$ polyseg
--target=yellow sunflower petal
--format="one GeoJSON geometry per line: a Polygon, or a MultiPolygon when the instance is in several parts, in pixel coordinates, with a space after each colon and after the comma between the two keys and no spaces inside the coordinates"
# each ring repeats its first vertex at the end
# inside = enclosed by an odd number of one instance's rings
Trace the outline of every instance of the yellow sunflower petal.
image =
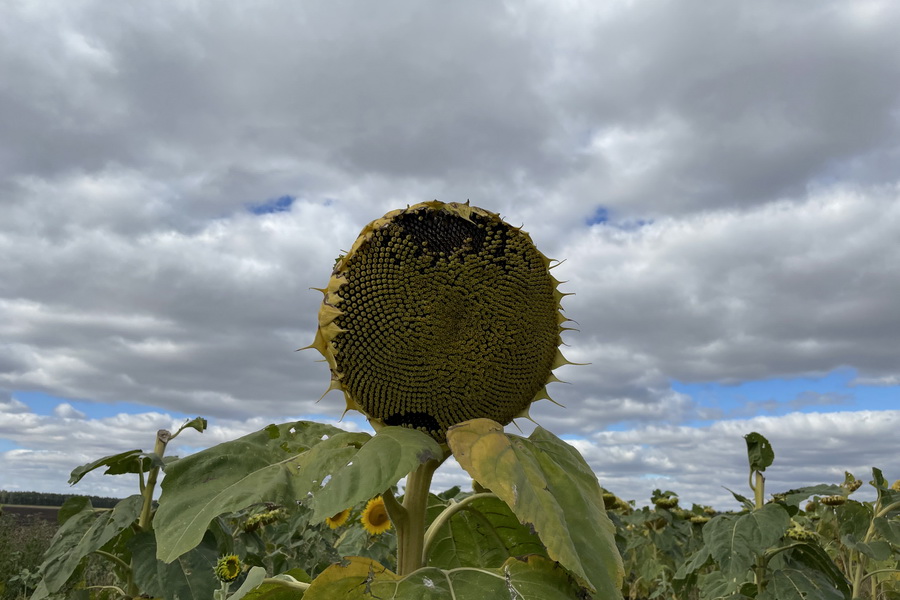
{"type": "Polygon", "coordinates": [[[241,561],[237,555],[232,554],[220,557],[218,560],[214,569],[218,579],[225,582],[230,582],[235,580],[240,575],[242,567],[241,561]]]}
{"type": "Polygon", "coordinates": [[[346,509],[332,516],[325,519],[325,521],[331,529],[336,529],[341,526],[345,524],[349,517],[350,513],[350,509],[346,509]]]}
{"type": "Polygon", "coordinates": [[[383,499],[379,496],[370,500],[367,504],[360,519],[363,526],[370,534],[375,535],[382,534],[391,528],[391,522],[386,509],[383,499]]]}

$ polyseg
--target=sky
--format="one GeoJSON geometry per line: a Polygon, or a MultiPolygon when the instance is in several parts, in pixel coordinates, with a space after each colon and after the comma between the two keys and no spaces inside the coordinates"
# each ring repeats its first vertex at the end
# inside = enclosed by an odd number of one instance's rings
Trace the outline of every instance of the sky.
{"type": "MultiPolygon", "coordinates": [[[[330,373],[315,351],[294,352],[313,340],[319,303],[336,257],[351,246],[363,225],[396,208],[434,199],[478,205],[527,230],[541,252],[557,260],[565,314],[578,324],[563,336],[569,361],[548,391],[564,407],[542,400],[531,411],[536,422],[579,448],[605,488],[642,506],[656,488],[677,492],[683,503],[738,508],[729,490],[748,495],[745,435],[756,430],[771,441],[777,458],[766,473],[769,492],[843,480],[845,470],[868,482],[875,466],[891,481],[900,478],[900,62],[900,4],[884,0],[727,3],[690,0],[463,2],[253,2],[112,3],[79,1],[0,3],[0,327],[0,489],[122,496],[137,492],[135,477],[91,474],[75,487],[66,485],[71,469],[102,456],[153,445],[156,431],[199,415],[210,419],[208,432],[184,432],[169,449],[181,456],[277,423],[303,418],[338,424],[345,402],[338,391],[324,396],[330,373]]],[[[457,464],[446,464],[436,475],[435,490],[469,482],[457,464]]],[[[339,427],[370,431],[363,417],[347,414],[339,427]]],[[[535,425],[516,422],[526,436],[535,425]]]]}

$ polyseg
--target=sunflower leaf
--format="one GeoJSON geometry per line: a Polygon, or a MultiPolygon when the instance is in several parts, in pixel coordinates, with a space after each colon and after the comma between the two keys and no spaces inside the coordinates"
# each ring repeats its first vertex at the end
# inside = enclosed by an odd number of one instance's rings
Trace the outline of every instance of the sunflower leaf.
{"type": "Polygon", "coordinates": [[[385,427],[367,441],[342,465],[331,471],[331,477],[319,491],[314,491],[315,505],[311,521],[322,521],[327,517],[381,494],[422,463],[432,459],[440,459],[442,452],[440,446],[430,436],[417,430],[400,427],[385,427]]]}
{"type": "Polygon", "coordinates": [[[448,442],[459,464],[480,484],[490,489],[509,506],[521,522],[531,524],[546,547],[550,558],[557,561],[602,598],[619,598],[624,573],[621,558],[615,545],[613,525],[606,513],[599,484],[592,470],[574,448],[540,427],[528,438],[504,433],[501,425],[488,419],[474,419],[451,428],[448,433],[448,442]]]}
{"type": "Polygon", "coordinates": [[[470,568],[445,571],[434,567],[422,568],[403,578],[388,570],[378,562],[363,557],[350,557],[343,563],[330,566],[317,577],[303,596],[304,600],[331,600],[338,597],[347,600],[369,600],[373,598],[391,598],[395,600],[450,600],[454,598],[516,598],[520,600],[567,600],[584,597],[584,591],[574,582],[566,571],[544,557],[534,555],[521,558],[510,558],[499,568],[470,568]]]}
{"type": "Polygon", "coordinates": [[[278,425],[270,425],[262,430],[188,456],[168,465],[154,525],[158,539],[157,556],[163,561],[170,562],[199,544],[210,522],[220,514],[239,510],[256,503],[269,502],[280,504],[309,500],[314,491],[319,490],[323,477],[344,465],[371,436],[364,433],[349,433],[328,425],[311,422],[299,421],[278,425]]]}

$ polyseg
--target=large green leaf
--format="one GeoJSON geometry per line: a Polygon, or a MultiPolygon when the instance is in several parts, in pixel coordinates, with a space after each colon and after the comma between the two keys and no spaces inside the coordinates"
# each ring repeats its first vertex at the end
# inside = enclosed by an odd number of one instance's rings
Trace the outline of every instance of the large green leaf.
{"type": "Polygon", "coordinates": [[[60,508],[57,514],[57,523],[61,526],[71,517],[86,510],[93,510],[89,497],[85,496],[72,496],[65,501],[60,508]]]}
{"type": "Polygon", "coordinates": [[[847,534],[841,537],[841,542],[845,547],[854,549],[863,554],[875,560],[880,561],[885,560],[891,556],[892,552],[890,544],[884,541],[879,540],[873,541],[867,543],[859,541],[852,535],[847,534]]]}
{"type": "Polygon", "coordinates": [[[239,510],[256,503],[268,501],[283,504],[307,499],[309,494],[319,489],[325,476],[346,464],[370,436],[364,433],[347,433],[329,425],[300,421],[271,426],[233,441],[218,445],[172,463],[168,466],[154,523],[158,542],[157,555],[162,560],[170,562],[199,543],[209,523],[218,515],[239,510]]]}
{"type": "Polygon", "coordinates": [[[600,598],[619,598],[624,573],[621,559],[614,541],[614,527],[606,513],[601,489],[594,473],[574,448],[540,427],[536,428],[529,438],[506,434],[498,423],[487,419],[475,419],[450,428],[448,432],[448,442],[459,464],[481,485],[490,489],[510,507],[520,521],[533,527],[546,547],[549,555],[595,591],[600,598]]]}
{"type": "Polygon", "coordinates": [[[783,497],[783,501],[790,506],[797,506],[810,497],[817,495],[822,496],[842,494],[844,490],[841,486],[830,484],[820,484],[811,486],[789,490],[777,496],[783,497]]]}
{"type": "Polygon", "coordinates": [[[46,558],[40,568],[44,586],[47,592],[52,593],[62,588],[84,557],[99,549],[134,522],[140,514],[143,498],[139,495],[133,495],[119,502],[112,511],[96,513],[88,502],[82,504],[83,510],[70,516],[61,526],[55,535],[46,554],[46,558]]]}
{"type": "Polygon", "coordinates": [[[184,430],[188,428],[192,428],[201,433],[207,429],[208,423],[206,419],[198,416],[193,419],[186,421],[172,436],[173,438],[179,434],[184,430]]]}
{"type": "Polygon", "coordinates": [[[769,504],[741,516],[725,515],[718,516],[706,524],[702,531],[703,538],[713,558],[721,567],[727,578],[742,577],[753,563],[756,556],[761,554],[779,540],[790,523],[790,518],[786,510],[779,504],[769,504]]]}
{"type": "Polygon", "coordinates": [[[751,471],[758,471],[762,472],[774,462],[775,455],[771,445],[765,437],[755,431],[745,436],[750,467],[751,471]]]}
{"type": "Polygon", "coordinates": [[[883,538],[899,549],[900,549],[900,524],[895,520],[889,520],[883,517],[878,517],[874,519],[874,525],[876,532],[880,534],[883,538]]]}
{"type": "Polygon", "coordinates": [[[538,537],[530,528],[522,524],[506,504],[498,498],[486,497],[475,499],[458,512],[437,532],[428,557],[428,565],[447,569],[477,566],[493,568],[500,567],[509,557],[530,554],[546,554],[545,550],[538,537]]]}
{"type": "Polygon", "coordinates": [[[304,597],[304,591],[299,589],[278,584],[274,582],[276,580],[309,583],[310,579],[308,574],[300,568],[296,568],[271,578],[270,582],[263,583],[248,593],[244,596],[244,600],[299,600],[304,597]]]}
{"type": "Polygon", "coordinates": [[[817,543],[802,543],[790,549],[786,554],[787,567],[802,570],[811,570],[819,573],[824,576],[833,588],[839,591],[846,600],[850,600],[852,594],[850,584],[841,570],[837,567],[832,559],[824,549],[817,543]]]}
{"type": "Polygon", "coordinates": [[[684,579],[699,569],[706,565],[711,555],[708,547],[704,545],[699,548],[696,553],[692,555],[689,559],[683,561],[678,568],[675,574],[675,579],[684,579]]]}
{"type": "MultiPolygon", "coordinates": [[[[869,483],[877,489],[882,508],[900,502],[900,490],[893,489],[889,482],[885,479],[881,470],[877,468],[872,468],[873,480],[869,483]]],[[[900,508],[894,508],[889,514],[883,515],[889,518],[900,515],[900,508]]]]}
{"type": "Polygon", "coordinates": [[[218,558],[215,537],[210,532],[203,538],[200,544],[168,564],[156,559],[156,540],[153,532],[145,532],[137,535],[130,541],[129,546],[132,552],[134,581],[143,593],[167,600],[208,600],[220,585],[213,572],[218,558]]]}
{"type": "Polygon", "coordinates": [[[518,600],[572,600],[585,597],[585,590],[579,587],[566,571],[548,559],[538,556],[530,556],[523,558],[510,558],[498,569],[462,568],[445,571],[434,567],[422,568],[402,578],[371,559],[351,557],[345,563],[331,566],[316,578],[304,596],[304,600],[371,600],[377,598],[396,600],[492,600],[498,598],[514,598],[518,600]]]}
{"type": "Polygon", "coordinates": [[[102,467],[107,467],[103,474],[116,475],[130,473],[148,472],[153,466],[164,467],[163,461],[156,454],[146,453],[139,449],[135,449],[113,455],[107,456],[75,468],[71,473],[68,483],[72,485],[76,484],[89,472],[102,467]]]}
{"type": "Polygon", "coordinates": [[[425,461],[442,458],[442,450],[435,440],[423,432],[403,427],[385,427],[367,441],[346,463],[330,473],[331,477],[321,490],[315,493],[314,512],[311,521],[321,521],[345,509],[381,494],[425,461]]]}
{"type": "Polygon", "coordinates": [[[698,579],[700,595],[701,600],[718,600],[724,598],[731,600],[743,600],[748,597],[740,593],[744,582],[736,580],[732,578],[728,578],[720,571],[712,571],[714,572],[701,574],[698,579]]]}
{"type": "Polygon", "coordinates": [[[825,575],[817,571],[809,569],[781,569],[773,573],[764,592],[758,596],[758,600],[845,600],[845,595],[835,588],[825,575]]]}
{"type": "Polygon", "coordinates": [[[856,539],[864,539],[870,526],[873,515],[872,509],[868,505],[849,499],[846,503],[835,508],[835,512],[839,525],[839,536],[849,535],[856,539]]]}

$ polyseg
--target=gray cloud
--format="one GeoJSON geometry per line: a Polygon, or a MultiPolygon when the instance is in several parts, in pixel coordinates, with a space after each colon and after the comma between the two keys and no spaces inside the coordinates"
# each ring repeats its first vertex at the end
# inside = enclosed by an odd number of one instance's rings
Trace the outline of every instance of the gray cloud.
{"type": "Polygon", "coordinates": [[[578,320],[583,333],[571,335],[580,357],[599,372],[629,369],[641,357],[651,357],[640,372],[649,373],[653,367],[673,378],[686,381],[754,379],[800,373],[821,373],[849,364],[866,373],[886,375],[895,371],[891,347],[900,331],[889,307],[900,290],[900,282],[889,274],[898,256],[893,238],[900,223],[896,188],[870,189],[868,195],[838,190],[797,203],[775,203],[747,211],[714,211],[658,222],[635,231],[622,231],[610,226],[595,226],[589,235],[576,237],[562,252],[571,258],[559,268],[560,274],[578,294],[566,299],[567,312],[578,320]]]}

